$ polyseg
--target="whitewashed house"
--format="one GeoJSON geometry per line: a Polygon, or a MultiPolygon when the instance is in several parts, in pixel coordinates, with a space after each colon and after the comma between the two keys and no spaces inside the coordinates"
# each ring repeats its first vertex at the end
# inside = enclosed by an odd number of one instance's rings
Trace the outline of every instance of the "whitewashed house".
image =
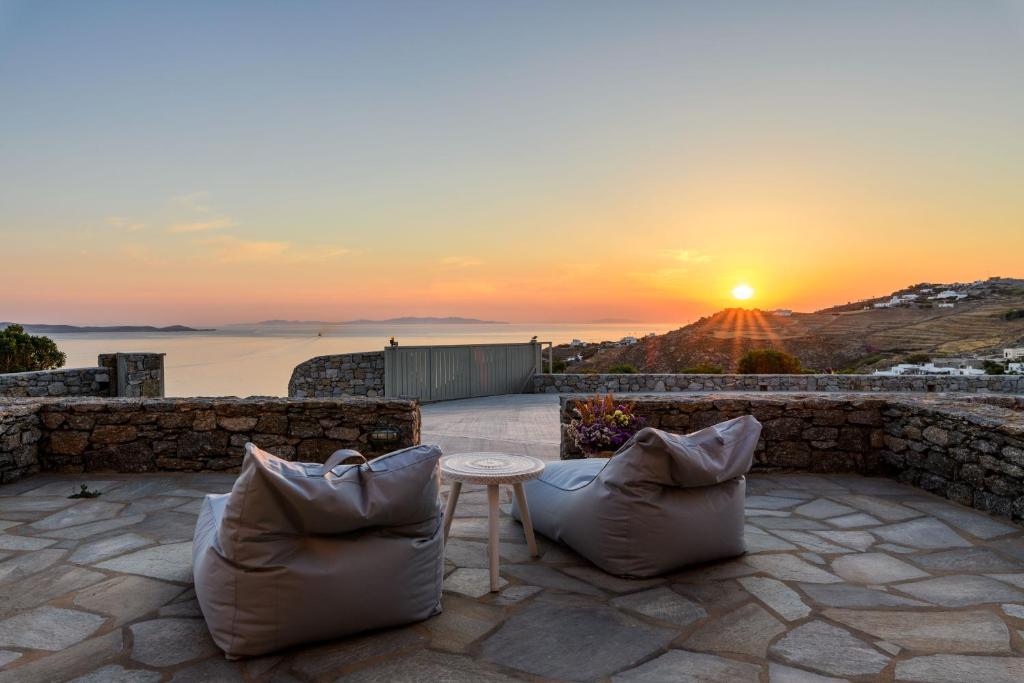
{"type": "Polygon", "coordinates": [[[873,374],[879,376],[924,375],[972,376],[980,376],[985,374],[985,370],[969,367],[964,367],[960,368],[952,367],[940,367],[931,362],[920,364],[912,364],[904,363],[893,366],[887,370],[877,370],[873,374]]]}
{"type": "Polygon", "coordinates": [[[1015,360],[1024,358],[1024,347],[1019,347],[1015,348],[1003,348],[1003,358],[1006,360],[1015,360]]]}
{"type": "Polygon", "coordinates": [[[637,338],[632,336],[625,336],[620,340],[620,344],[628,345],[632,345],[638,342],[637,338]]]}

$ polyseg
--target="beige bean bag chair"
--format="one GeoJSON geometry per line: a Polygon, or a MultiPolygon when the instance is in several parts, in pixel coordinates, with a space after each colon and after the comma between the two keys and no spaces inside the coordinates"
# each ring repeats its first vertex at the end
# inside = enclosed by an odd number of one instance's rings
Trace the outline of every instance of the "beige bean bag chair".
{"type": "Polygon", "coordinates": [[[342,637],[353,633],[422,620],[439,613],[443,570],[442,512],[439,504],[437,464],[442,452],[435,446],[419,446],[401,450],[362,464],[342,465],[346,458],[360,455],[354,451],[337,451],[324,465],[285,461],[248,444],[241,472],[230,493],[206,496],[194,534],[193,559],[196,595],[213,639],[229,658],[260,655],[296,644],[342,637]]]}
{"type": "MultiPolygon", "coordinates": [[[[539,479],[523,483],[534,529],[547,537],[563,542],[608,573],[630,577],[652,577],[692,564],[739,555],[745,552],[744,531],[745,473],[750,469],[762,426],[753,416],[743,416],[684,436],[645,427],[621,447],[612,458],[569,460],[549,464],[539,479]]],[[[518,507],[513,503],[513,515],[519,519],[518,507]]]]}

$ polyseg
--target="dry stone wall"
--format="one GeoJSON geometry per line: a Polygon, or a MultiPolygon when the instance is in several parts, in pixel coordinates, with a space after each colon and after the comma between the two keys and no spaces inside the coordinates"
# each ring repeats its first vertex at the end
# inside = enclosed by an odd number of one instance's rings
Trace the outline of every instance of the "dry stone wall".
{"type": "Polygon", "coordinates": [[[99,355],[98,367],[70,368],[32,372],[0,374],[0,397],[31,398],[89,396],[162,397],[164,393],[164,353],[115,353],[99,355]]]}
{"type": "Polygon", "coordinates": [[[870,375],[742,375],[732,374],[710,375],[668,374],[542,374],[533,376],[533,388],[536,393],[654,392],[781,391],[816,392],[916,392],[999,393],[1024,394],[1024,376],[895,376],[891,377],[870,375]]]}
{"type": "MultiPolygon", "coordinates": [[[[791,469],[816,472],[847,472],[890,476],[958,502],[1024,523],[1024,399],[1015,396],[875,394],[779,394],[721,393],[668,396],[622,396],[622,400],[634,403],[636,412],[646,418],[648,425],[679,433],[688,433],[740,415],[753,414],[764,426],[755,455],[755,469],[791,469]]],[[[562,458],[583,457],[568,437],[566,428],[582,395],[561,397],[562,458]]]]}
{"type": "Polygon", "coordinates": [[[295,367],[288,385],[288,397],[301,398],[317,397],[322,398],[350,396],[384,397],[384,352],[378,351],[333,355],[319,356],[306,361],[295,367]]]}
{"type": "Polygon", "coordinates": [[[234,470],[241,464],[245,443],[249,441],[285,459],[321,462],[337,449],[354,448],[370,458],[420,442],[420,412],[416,401],[349,398],[336,400],[247,399],[227,398],[197,399],[78,399],[7,400],[0,404],[0,481],[11,481],[38,470],[142,472],[169,470],[234,470]],[[370,438],[383,427],[396,429],[397,440],[385,444],[370,438]]]}

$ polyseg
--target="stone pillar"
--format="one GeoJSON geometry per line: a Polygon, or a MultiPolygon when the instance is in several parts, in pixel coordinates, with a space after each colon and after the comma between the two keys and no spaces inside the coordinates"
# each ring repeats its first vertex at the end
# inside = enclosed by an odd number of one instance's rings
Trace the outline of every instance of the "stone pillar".
{"type": "Polygon", "coordinates": [[[135,398],[163,398],[165,393],[164,378],[164,353],[116,353],[100,355],[98,362],[100,366],[107,368],[111,375],[110,387],[112,396],[135,398]]]}

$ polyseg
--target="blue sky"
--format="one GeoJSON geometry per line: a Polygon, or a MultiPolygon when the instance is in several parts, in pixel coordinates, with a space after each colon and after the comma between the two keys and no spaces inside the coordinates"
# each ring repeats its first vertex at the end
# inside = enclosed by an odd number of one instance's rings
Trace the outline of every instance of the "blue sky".
{"type": "Polygon", "coordinates": [[[736,281],[751,280],[763,304],[815,307],[920,281],[1011,274],[1024,235],[1024,5],[1020,2],[783,2],[775,3],[429,2],[315,3],[257,2],[0,2],[0,237],[14,261],[0,276],[5,291],[37,276],[39,261],[56,266],[45,284],[0,302],[0,318],[63,321],[219,322],[260,317],[356,317],[382,314],[463,314],[524,320],[621,316],[671,320],[718,308],[736,281]],[[877,251],[914,254],[913,263],[879,265],[877,251]],[[120,296],[124,307],[110,314],[109,301],[120,296]]]}

